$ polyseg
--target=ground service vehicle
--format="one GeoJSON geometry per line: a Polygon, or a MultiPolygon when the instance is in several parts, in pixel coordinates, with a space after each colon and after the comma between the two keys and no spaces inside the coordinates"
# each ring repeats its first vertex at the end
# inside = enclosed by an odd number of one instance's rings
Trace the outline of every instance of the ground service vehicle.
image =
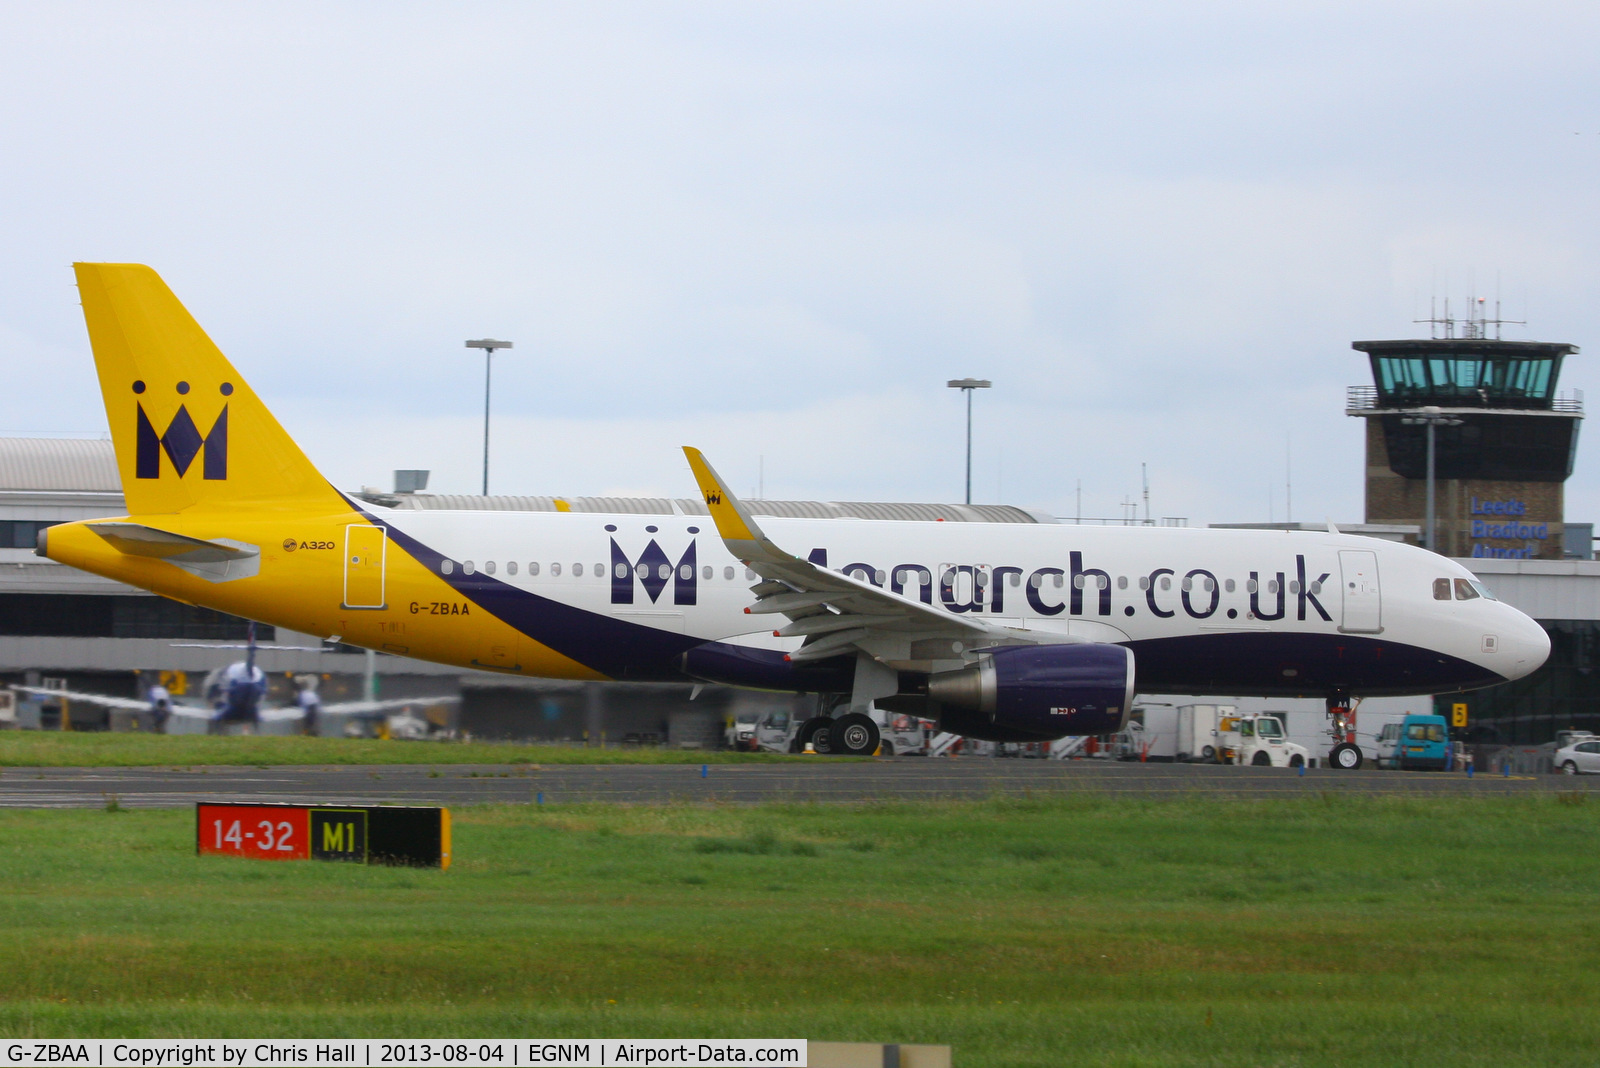
{"type": "Polygon", "coordinates": [[[1262,712],[1224,716],[1219,722],[1219,759],[1224,763],[1255,766],[1298,767],[1305,765],[1309,759],[1309,751],[1304,747],[1288,741],[1282,720],[1274,714],[1262,712]]]}
{"type": "Polygon", "coordinates": [[[698,494],[652,512],[611,512],[557,501],[545,512],[392,509],[337,490],[315,467],[155,272],[138,264],[78,264],[74,266],[129,515],[63,523],[39,531],[38,555],[171,598],[366,648],[503,674],[567,679],[689,682],[824,695],[823,712],[800,726],[801,745],[827,730],[834,754],[874,753],[882,732],[869,713],[875,700],[894,696],[946,733],[998,742],[1034,742],[1122,730],[1138,683],[1150,692],[1322,697],[1337,730],[1353,734],[1355,697],[1468,690],[1523,677],[1546,661],[1550,638],[1535,621],[1499,601],[1461,564],[1412,546],[1338,533],[917,520],[756,517],[696,448],[683,450],[698,494]]]}
{"type": "MultiPolygon", "coordinates": [[[[1397,726],[1397,735],[1388,762],[1389,766],[1404,770],[1444,770],[1452,763],[1448,724],[1443,716],[1428,714],[1408,714],[1397,726]]],[[[1380,755],[1380,767],[1385,765],[1380,755]]]]}
{"type": "Polygon", "coordinates": [[[1179,707],[1176,711],[1175,759],[1179,761],[1214,763],[1218,761],[1218,746],[1219,724],[1222,718],[1237,714],[1237,707],[1232,705],[1194,704],[1179,707]]]}
{"type": "Polygon", "coordinates": [[[756,734],[758,715],[753,712],[741,712],[728,717],[724,732],[724,743],[726,748],[741,751],[752,751],[758,748],[756,734]]]}
{"type": "Polygon", "coordinates": [[[1375,749],[1374,762],[1378,768],[1394,767],[1395,750],[1400,737],[1401,725],[1399,721],[1384,724],[1380,731],[1375,737],[1375,749]]]}

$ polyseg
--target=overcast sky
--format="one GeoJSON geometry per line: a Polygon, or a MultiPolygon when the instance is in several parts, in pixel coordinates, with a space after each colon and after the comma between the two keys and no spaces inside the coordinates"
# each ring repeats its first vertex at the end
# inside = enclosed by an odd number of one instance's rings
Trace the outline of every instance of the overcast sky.
{"type": "MultiPolygon", "coordinates": [[[[976,402],[974,497],[1075,514],[1118,517],[1149,466],[1153,513],[1213,523],[1281,519],[1291,456],[1294,519],[1362,519],[1362,425],[1344,415],[1344,387],[1371,379],[1351,340],[1425,335],[1430,297],[1502,296],[1508,337],[1578,343],[1561,386],[1585,389],[1599,355],[1600,6],[1591,3],[1281,3],[933,4],[5,4],[0,58],[0,433],[101,433],[106,425],[70,269],[73,260],[143,261],[157,269],[329,477],[340,486],[388,485],[392,468],[430,468],[437,492],[478,491],[484,360],[461,342],[488,335],[516,342],[495,364],[493,491],[512,493],[694,495],[678,445],[699,444],[738,490],[787,499],[960,500],[964,409],[949,377],[992,378],[976,402]]],[[[1600,462],[1588,430],[1568,490],[1568,517],[1600,520],[1600,462]]]]}

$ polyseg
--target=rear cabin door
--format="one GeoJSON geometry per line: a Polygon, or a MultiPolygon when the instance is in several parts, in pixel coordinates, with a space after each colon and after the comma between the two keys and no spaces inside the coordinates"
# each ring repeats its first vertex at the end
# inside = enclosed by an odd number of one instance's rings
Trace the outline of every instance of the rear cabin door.
{"type": "Polygon", "coordinates": [[[351,524],[346,527],[345,552],[345,582],[344,607],[356,609],[379,609],[385,606],[385,586],[386,528],[365,524],[351,524]]]}
{"type": "Polygon", "coordinates": [[[1343,620],[1340,630],[1347,633],[1381,633],[1381,598],[1376,553],[1368,550],[1342,550],[1339,554],[1340,559],[1343,620]]]}

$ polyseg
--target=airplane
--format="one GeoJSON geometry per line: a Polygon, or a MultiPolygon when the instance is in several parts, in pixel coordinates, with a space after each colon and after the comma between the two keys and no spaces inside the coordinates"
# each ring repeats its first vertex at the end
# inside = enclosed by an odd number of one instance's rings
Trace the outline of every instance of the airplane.
{"type": "MultiPolygon", "coordinates": [[[[341,702],[325,705],[315,699],[310,702],[314,710],[309,723],[306,705],[268,706],[262,703],[267,691],[267,676],[255,662],[258,650],[321,651],[298,646],[258,645],[255,640],[255,624],[250,623],[246,645],[219,643],[173,643],[174,647],[226,649],[246,648],[246,659],[209,672],[202,688],[206,704],[169,699],[166,708],[170,715],[205,721],[210,731],[228,723],[256,727],[265,722],[301,721],[311,727],[319,715],[383,718],[392,710],[420,704],[448,703],[459,699],[452,694],[429,697],[341,702]]],[[[88,692],[17,685],[9,689],[34,696],[94,704],[102,707],[139,713],[155,713],[155,701],[88,692]]],[[[406,717],[405,731],[409,737],[417,734],[408,722],[416,717],[406,717]]]]}
{"type": "Polygon", "coordinates": [[[74,265],[129,515],[55,525],[39,532],[38,555],[176,599],[366,648],[504,674],[580,680],[668,680],[825,695],[800,737],[820,753],[870,755],[879,744],[872,706],[936,719],[943,730],[987,741],[1031,741],[1116,732],[1126,724],[1137,685],[1148,692],[1322,697],[1333,721],[1335,767],[1360,767],[1353,712],[1360,697],[1470,690],[1526,676],[1546,661],[1550,639],[1535,621],[1497,599],[1461,564],[1416,547],[1337,533],[1019,524],[759,518],[694,447],[684,450],[706,513],[666,515],[423,511],[388,509],[337,490],[317,470],[154,270],[139,264],[81,264],[74,265]]]}

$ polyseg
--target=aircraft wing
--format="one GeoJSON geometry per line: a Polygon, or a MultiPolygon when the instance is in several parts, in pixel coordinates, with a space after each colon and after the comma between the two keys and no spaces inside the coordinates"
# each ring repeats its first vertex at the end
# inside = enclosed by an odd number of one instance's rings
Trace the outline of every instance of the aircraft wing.
{"type": "Polygon", "coordinates": [[[781,637],[805,636],[806,644],[788,656],[793,663],[835,656],[856,647],[885,660],[958,658],[963,648],[1007,642],[1037,642],[1038,636],[950,613],[842,573],[828,570],[780,549],[761,530],[744,504],[738,500],[697,449],[683,448],[720,536],[730,551],[765,580],[752,588],[758,601],[745,611],[751,615],[778,614],[789,622],[775,631],[781,637]]]}
{"type": "Polygon", "coordinates": [[[10,688],[18,692],[46,698],[64,698],[68,700],[94,704],[110,708],[137,711],[148,711],[152,708],[149,700],[144,700],[68,690],[48,689],[18,685],[10,688]]]}
{"type": "MultiPolygon", "coordinates": [[[[220,713],[217,709],[207,705],[198,705],[174,701],[171,705],[171,715],[194,719],[211,720],[217,718],[220,713]]],[[[144,707],[149,708],[148,701],[144,707]]]]}
{"type": "MultiPolygon", "coordinates": [[[[460,701],[456,695],[430,695],[420,697],[388,699],[377,701],[353,701],[322,705],[319,710],[320,714],[346,715],[381,712],[407,706],[422,706],[460,701]]],[[[291,708],[295,716],[301,715],[299,708],[291,708]]]]}

